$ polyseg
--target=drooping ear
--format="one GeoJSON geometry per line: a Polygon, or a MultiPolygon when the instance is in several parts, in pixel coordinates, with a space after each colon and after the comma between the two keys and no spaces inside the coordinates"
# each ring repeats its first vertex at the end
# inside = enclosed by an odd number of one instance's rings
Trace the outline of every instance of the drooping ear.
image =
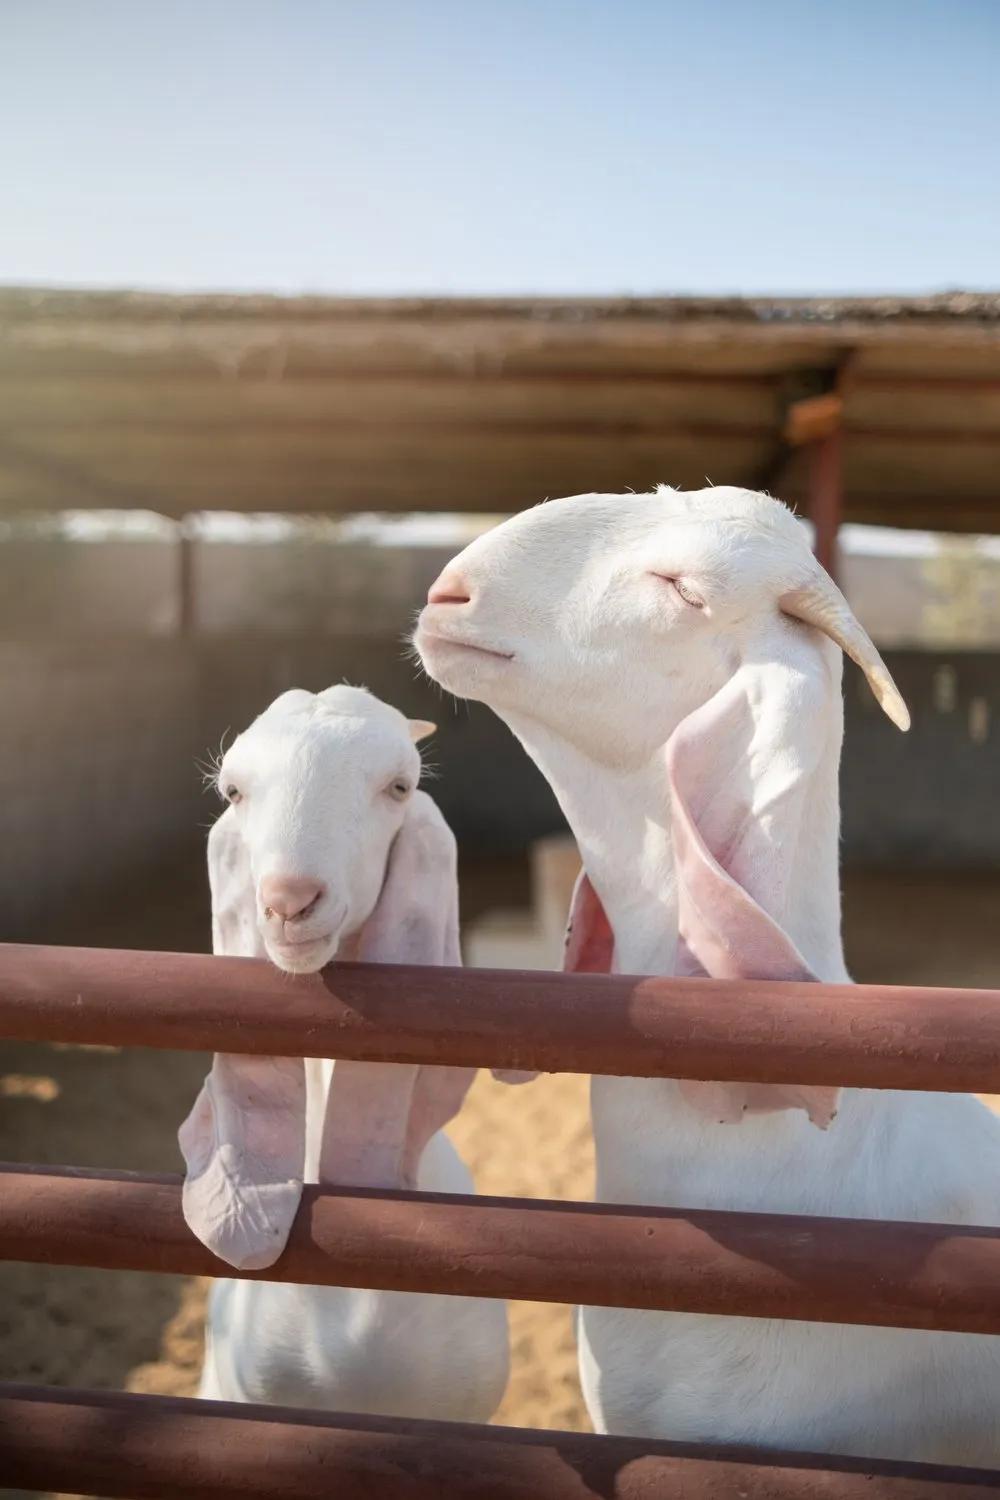
{"type": "MultiPolygon", "coordinates": [[[[218,1053],[193,1109],[180,1128],[178,1138],[187,1169],[182,1197],[184,1217],[191,1231],[217,1256],[241,1270],[270,1266],[282,1252],[301,1198],[304,1166],[306,1078],[302,1060],[218,1053]]],[[[234,808],[228,808],[214,824],[208,842],[214,953],[242,956],[264,955],[257,929],[254,892],[248,852],[238,828],[234,808]]]]}
{"type": "Polygon", "coordinates": [[[887,715],[904,732],[910,728],[910,716],[906,705],[873,642],[855,617],[845,598],[828,573],[817,564],[814,571],[802,585],[788,592],[779,599],[779,607],[786,614],[819,629],[837,644],[863,671],[875,697],[887,715]]]}
{"type": "Polygon", "coordinates": [[[585,871],[581,869],[574,887],[567,927],[563,966],[565,973],[610,973],[613,967],[614,951],[614,936],[603,907],[585,871]]]}
{"type": "Polygon", "coordinates": [[[437,725],[431,721],[415,720],[409,720],[408,724],[411,739],[414,743],[418,743],[436,732],[437,725]]]}
{"type": "MultiPolygon", "coordinates": [[[[830,787],[817,785],[817,772],[825,757],[834,759],[830,774],[835,776],[839,741],[839,674],[832,674],[824,654],[806,639],[786,642],[770,658],[745,663],[715,696],[682,721],[666,746],[678,897],[679,944],[676,974],[732,979],[810,980],[816,978],[784,928],[791,882],[805,876],[804,845],[810,835],[806,813],[811,797],[836,795],[830,787]]],[[[745,1112],[802,1107],[813,1123],[825,1128],[836,1113],[838,1089],[759,1085],[683,1083],[681,1087],[688,1100],[721,1121],[739,1120],[745,1112]]]]}
{"type": "MultiPolygon", "coordinates": [[[[340,1062],[335,1065],[326,1107],[320,1162],[321,1181],[360,1186],[412,1186],[426,1142],[458,1112],[475,1075],[475,1069],[340,1062]]],[[[356,950],[359,961],[460,967],[456,841],[435,803],[425,792],[415,791],[391,850],[380,897],[358,938],[356,950]]]]}
{"type": "Polygon", "coordinates": [[[235,956],[261,956],[264,951],[256,923],[254,892],[249,854],[238,826],[236,810],[230,805],[218,818],[209,832],[207,848],[208,871],[211,901],[213,953],[235,956]]]}
{"type": "Polygon", "coordinates": [[[360,932],[357,951],[360,961],[387,963],[460,966],[457,867],[457,852],[454,836],[432,798],[418,789],[411,797],[402,826],[393,841],[378,902],[360,932]]]}

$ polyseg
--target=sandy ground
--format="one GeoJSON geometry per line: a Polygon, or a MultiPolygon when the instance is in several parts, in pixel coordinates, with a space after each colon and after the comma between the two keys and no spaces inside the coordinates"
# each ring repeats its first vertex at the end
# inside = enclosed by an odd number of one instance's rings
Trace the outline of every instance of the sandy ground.
{"type": "MultiPolygon", "coordinates": [[[[199,1368],[204,1284],[174,1277],[9,1265],[0,1267],[0,1379],[183,1394],[193,1390],[199,1368]]],[[[0,1043],[0,1152],[6,1159],[151,1170],[178,1170],[175,1129],[197,1092],[207,1061],[202,1056],[0,1043]]],[[[848,879],[845,906],[848,953],[856,979],[1000,986],[1000,877],[857,876],[848,879]]],[[[592,1191],[592,1160],[585,1079],[558,1075],[512,1091],[481,1075],[453,1132],[483,1192],[585,1199],[592,1191]]],[[[512,1308],[513,1373],[498,1422],[585,1429],[568,1309],[520,1303],[512,1308]]],[[[201,891],[171,887],[170,902],[157,901],[130,921],[129,937],[111,936],[113,923],[78,917],[93,942],[148,947],[197,947],[204,939],[201,891]]],[[[523,871],[494,866],[471,882],[476,894],[471,910],[515,902],[524,892],[523,871]]],[[[79,941],[71,923],[58,933],[60,941],[79,941]]]]}

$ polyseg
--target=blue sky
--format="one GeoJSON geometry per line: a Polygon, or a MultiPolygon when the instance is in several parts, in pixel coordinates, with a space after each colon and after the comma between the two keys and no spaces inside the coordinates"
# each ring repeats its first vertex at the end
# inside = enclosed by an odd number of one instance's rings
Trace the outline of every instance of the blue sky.
{"type": "Polygon", "coordinates": [[[574,0],[168,0],[0,0],[0,282],[358,293],[899,292],[1000,285],[1000,7],[998,0],[701,0],[574,0]]]}

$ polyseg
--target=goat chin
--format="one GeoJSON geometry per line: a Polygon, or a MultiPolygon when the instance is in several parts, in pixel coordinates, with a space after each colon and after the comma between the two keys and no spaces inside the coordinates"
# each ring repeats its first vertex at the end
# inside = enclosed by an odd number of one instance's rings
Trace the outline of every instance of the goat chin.
{"type": "Polygon", "coordinates": [[[283,944],[265,939],[267,957],[282,971],[292,974],[305,974],[317,972],[338,955],[338,938],[328,935],[290,944],[283,944]]]}

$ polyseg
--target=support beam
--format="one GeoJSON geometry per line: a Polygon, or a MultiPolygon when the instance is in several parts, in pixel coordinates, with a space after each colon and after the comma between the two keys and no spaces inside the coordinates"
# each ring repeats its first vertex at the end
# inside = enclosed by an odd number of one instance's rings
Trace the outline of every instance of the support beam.
{"type": "Polygon", "coordinates": [[[823,393],[793,402],[787,409],[783,437],[788,448],[804,447],[809,454],[807,512],[815,528],[814,550],[822,566],[835,578],[837,570],[837,538],[843,511],[843,437],[845,422],[845,398],[854,363],[853,350],[842,354],[837,367],[833,388],[823,393]]]}
{"type": "Polygon", "coordinates": [[[815,529],[814,549],[818,560],[834,579],[837,575],[837,540],[843,512],[843,428],[837,427],[810,445],[809,488],[809,516],[815,529]]]}

